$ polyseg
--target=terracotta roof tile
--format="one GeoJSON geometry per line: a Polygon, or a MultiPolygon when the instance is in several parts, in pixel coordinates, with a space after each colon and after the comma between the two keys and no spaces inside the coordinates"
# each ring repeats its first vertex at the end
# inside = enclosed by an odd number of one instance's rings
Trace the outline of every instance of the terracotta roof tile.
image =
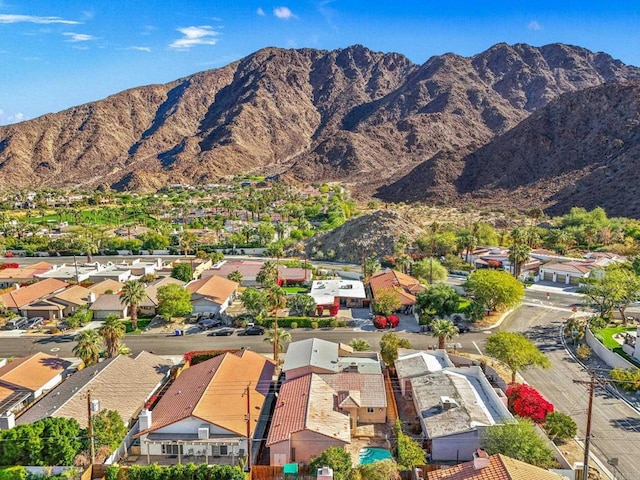
{"type": "Polygon", "coordinates": [[[233,293],[238,288],[239,284],[233,281],[217,276],[213,276],[191,282],[185,286],[192,295],[199,295],[206,297],[219,304],[223,304],[233,293]]]}
{"type": "Polygon", "coordinates": [[[101,295],[110,290],[113,293],[119,293],[122,289],[123,285],[115,280],[107,279],[90,286],[89,289],[97,295],[101,295]]]}
{"type": "Polygon", "coordinates": [[[85,305],[88,303],[91,290],[90,290],[79,285],[73,285],[59,293],[55,294],[54,299],[59,299],[77,305],[85,305]]]}
{"type": "Polygon", "coordinates": [[[35,391],[41,388],[54,378],[62,373],[71,363],[65,360],[40,352],[28,356],[20,358],[8,363],[0,369],[0,382],[17,387],[35,391]]]}
{"type": "Polygon", "coordinates": [[[5,293],[0,296],[7,308],[20,308],[34,301],[45,297],[55,292],[60,291],[67,287],[69,285],[62,281],[55,279],[48,279],[5,293]]]}
{"type": "Polygon", "coordinates": [[[355,391],[360,392],[360,400],[361,406],[368,407],[379,407],[386,408],[387,404],[383,374],[363,374],[355,372],[342,372],[334,374],[320,374],[319,376],[329,385],[338,392],[350,392],[355,391]]]}
{"type": "Polygon", "coordinates": [[[489,466],[476,470],[473,461],[463,463],[449,468],[427,472],[426,475],[427,480],[567,480],[564,476],[499,454],[489,456],[489,466]]]}
{"type": "Polygon", "coordinates": [[[395,290],[403,305],[415,305],[416,299],[414,294],[425,289],[416,278],[412,277],[401,272],[391,270],[374,276],[369,279],[374,298],[379,290],[391,288],[395,290]]]}

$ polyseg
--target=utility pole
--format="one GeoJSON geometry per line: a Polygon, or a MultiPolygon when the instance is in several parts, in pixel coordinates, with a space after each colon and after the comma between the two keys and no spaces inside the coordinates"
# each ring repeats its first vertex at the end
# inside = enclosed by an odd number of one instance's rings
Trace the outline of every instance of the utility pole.
{"type": "Polygon", "coordinates": [[[247,412],[246,416],[247,420],[246,432],[247,440],[247,471],[251,471],[251,442],[252,444],[251,435],[251,412],[250,393],[251,383],[250,381],[246,389],[247,403],[247,412]]]}
{"type": "Polygon", "coordinates": [[[593,399],[596,386],[608,385],[607,381],[600,380],[596,378],[596,374],[594,370],[589,370],[590,380],[586,381],[582,380],[573,380],[575,384],[589,385],[589,394],[587,414],[587,420],[584,445],[583,476],[582,475],[583,480],[588,480],[589,462],[589,455],[591,439],[592,409],[593,411],[593,399]]]}
{"type": "Polygon", "coordinates": [[[92,412],[91,397],[91,392],[89,389],[87,396],[87,402],[88,424],[88,433],[90,445],[89,444],[90,450],[90,455],[91,465],[95,464],[95,446],[93,428],[92,412]]]}

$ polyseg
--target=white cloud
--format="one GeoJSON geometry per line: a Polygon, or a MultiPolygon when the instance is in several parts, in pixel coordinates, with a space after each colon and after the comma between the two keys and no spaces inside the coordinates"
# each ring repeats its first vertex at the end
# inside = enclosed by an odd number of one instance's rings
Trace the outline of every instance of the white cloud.
{"type": "Polygon", "coordinates": [[[17,113],[13,115],[8,117],[9,121],[14,122],[20,122],[24,120],[25,119],[25,115],[21,112],[17,112],[17,113]]]}
{"type": "Polygon", "coordinates": [[[147,47],[137,46],[132,46],[127,49],[129,50],[141,51],[146,52],[151,52],[151,48],[147,47]]]}
{"type": "Polygon", "coordinates": [[[77,21],[67,20],[60,17],[52,16],[46,16],[46,17],[26,15],[6,14],[0,14],[0,23],[8,24],[19,23],[53,24],[55,23],[64,24],[68,24],[72,25],[81,23],[77,21]]]}
{"type": "Polygon", "coordinates": [[[274,8],[273,12],[276,17],[281,19],[288,20],[292,18],[297,18],[291,11],[289,8],[282,6],[283,7],[278,7],[274,8]]]}
{"type": "Polygon", "coordinates": [[[13,123],[17,123],[22,121],[25,120],[25,116],[22,112],[18,112],[12,115],[5,115],[5,113],[1,108],[0,110],[0,125],[8,125],[13,123]]]}
{"type": "Polygon", "coordinates": [[[69,37],[68,42],[82,42],[94,40],[96,38],[91,35],[71,32],[65,32],[61,35],[69,37]]]}
{"type": "Polygon", "coordinates": [[[202,26],[193,26],[176,29],[184,35],[184,37],[176,40],[168,46],[173,49],[185,50],[197,45],[215,45],[218,41],[214,37],[218,35],[218,33],[211,26],[206,25],[202,26]]]}
{"type": "Polygon", "coordinates": [[[260,7],[256,10],[256,14],[260,16],[265,16],[266,14],[264,10],[260,7]]]}
{"type": "Polygon", "coordinates": [[[530,30],[532,30],[537,31],[542,29],[542,26],[536,21],[534,20],[529,23],[527,28],[530,30]]]}

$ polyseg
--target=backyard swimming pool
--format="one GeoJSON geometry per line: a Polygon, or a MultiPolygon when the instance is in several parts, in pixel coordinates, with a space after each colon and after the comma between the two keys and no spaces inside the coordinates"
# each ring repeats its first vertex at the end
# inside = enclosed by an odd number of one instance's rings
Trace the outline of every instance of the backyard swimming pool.
{"type": "Polygon", "coordinates": [[[360,450],[359,455],[359,464],[369,464],[378,461],[392,458],[389,450],[382,448],[367,447],[360,450]]]}

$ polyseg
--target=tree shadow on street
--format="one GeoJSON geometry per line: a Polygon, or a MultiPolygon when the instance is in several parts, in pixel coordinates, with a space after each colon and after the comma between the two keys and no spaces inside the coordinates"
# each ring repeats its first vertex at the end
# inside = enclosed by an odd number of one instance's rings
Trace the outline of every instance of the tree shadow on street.
{"type": "Polygon", "coordinates": [[[611,419],[610,423],[613,427],[627,431],[634,432],[640,432],[640,417],[622,417],[624,418],[611,419]]]}

